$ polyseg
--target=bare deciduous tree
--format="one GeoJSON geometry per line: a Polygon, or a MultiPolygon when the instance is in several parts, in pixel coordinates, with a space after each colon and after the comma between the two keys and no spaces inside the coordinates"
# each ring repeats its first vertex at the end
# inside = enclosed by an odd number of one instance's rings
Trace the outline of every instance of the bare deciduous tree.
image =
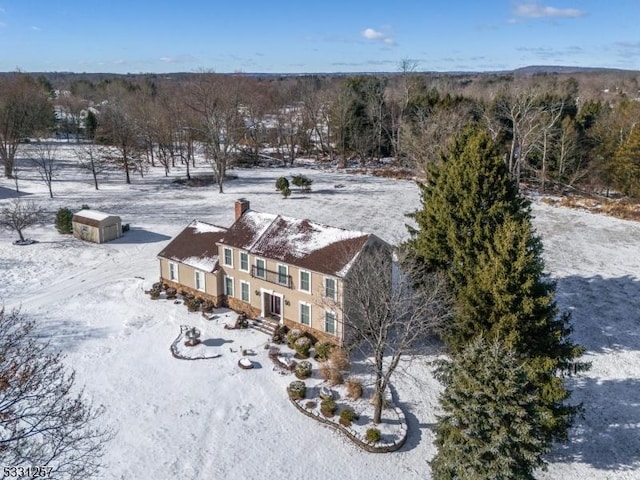
{"type": "Polygon", "coordinates": [[[52,185],[54,177],[56,176],[60,166],[56,155],[57,147],[54,143],[38,140],[37,141],[29,145],[28,152],[31,157],[31,160],[42,181],[47,185],[50,197],[53,198],[52,185]]]}
{"type": "Polygon", "coordinates": [[[104,447],[112,435],[110,431],[95,427],[96,420],[105,412],[103,406],[95,407],[86,398],[82,390],[78,391],[75,386],[75,373],[66,371],[61,354],[53,352],[47,344],[40,341],[34,335],[35,322],[24,318],[17,310],[8,313],[0,309],[0,402],[0,450],[3,466],[37,465],[53,467],[49,477],[64,479],[87,478],[93,475],[99,470],[104,447]]]}
{"type": "Polygon", "coordinates": [[[78,145],[74,152],[79,161],[79,166],[91,174],[93,179],[94,185],[96,190],[99,190],[98,180],[98,176],[109,169],[110,163],[106,157],[107,155],[106,149],[92,143],[86,143],[78,145]]]}
{"type": "Polygon", "coordinates": [[[402,272],[397,262],[393,262],[388,247],[375,244],[367,247],[370,251],[361,254],[347,275],[349,289],[345,296],[345,309],[343,313],[345,328],[351,332],[353,345],[359,347],[370,358],[374,372],[374,423],[380,423],[386,390],[402,356],[417,354],[424,350],[427,338],[431,336],[449,315],[447,286],[444,278],[434,275],[421,275],[422,286],[416,288],[417,267],[409,266],[409,262],[401,262],[404,266],[402,272]]]}
{"type": "Polygon", "coordinates": [[[53,123],[53,110],[46,93],[31,77],[19,73],[0,80],[0,157],[3,161],[5,177],[11,178],[13,174],[14,159],[20,143],[28,135],[53,123]]]}
{"type": "Polygon", "coordinates": [[[23,234],[23,230],[38,223],[43,219],[44,213],[43,209],[34,201],[24,201],[18,198],[11,201],[10,205],[3,207],[0,211],[0,226],[9,230],[13,230],[17,232],[22,243],[26,241],[23,234]]]}

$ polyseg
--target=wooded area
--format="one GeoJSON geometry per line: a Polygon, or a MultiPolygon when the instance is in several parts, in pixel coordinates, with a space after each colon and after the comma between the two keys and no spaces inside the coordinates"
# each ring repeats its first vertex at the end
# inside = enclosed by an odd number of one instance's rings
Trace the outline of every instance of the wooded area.
{"type": "Polygon", "coordinates": [[[476,74],[417,73],[415,64],[403,60],[397,74],[354,75],[265,76],[203,72],[189,74],[120,76],[67,74],[28,75],[19,72],[0,76],[0,153],[8,179],[14,175],[14,159],[20,144],[30,137],[57,135],[72,141],[91,140],[108,148],[92,150],[83,163],[104,168],[104,162],[122,169],[129,184],[133,173],[144,175],[149,167],[161,166],[167,174],[178,163],[189,168],[199,158],[207,159],[222,192],[226,170],[235,165],[256,165],[264,153],[291,166],[302,156],[335,162],[340,166],[359,164],[364,167],[388,159],[423,179],[430,165],[444,153],[453,135],[470,122],[483,126],[500,148],[506,164],[516,180],[540,189],[576,189],[603,195],[613,193],[636,198],[640,195],[640,131],[635,127],[640,116],[640,72],[587,70],[570,73],[520,72],[476,74]]]}

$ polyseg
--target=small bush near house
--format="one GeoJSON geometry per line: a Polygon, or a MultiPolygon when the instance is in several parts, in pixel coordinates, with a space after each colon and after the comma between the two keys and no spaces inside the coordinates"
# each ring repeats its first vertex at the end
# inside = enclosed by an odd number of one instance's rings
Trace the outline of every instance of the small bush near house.
{"type": "Polygon", "coordinates": [[[65,207],[63,207],[57,210],[55,221],[55,226],[58,232],[62,234],[71,234],[73,231],[72,223],[73,213],[71,210],[65,207]]]}
{"type": "Polygon", "coordinates": [[[376,443],[380,441],[381,437],[381,433],[379,429],[375,428],[368,428],[365,435],[365,440],[370,443],[376,443]]]}
{"type": "Polygon", "coordinates": [[[311,341],[307,336],[303,336],[294,341],[293,347],[296,351],[296,352],[300,357],[307,358],[309,357],[309,351],[311,347],[311,341]]]}
{"type": "Polygon", "coordinates": [[[362,382],[358,379],[352,377],[348,377],[345,383],[347,388],[347,396],[352,399],[356,400],[362,397],[363,391],[363,387],[362,382]]]}
{"type": "Polygon", "coordinates": [[[331,343],[323,341],[316,342],[315,349],[316,359],[321,360],[327,360],[331,351],[333,347],[331,343]]]}
{"type": "Polygon", "coordinates": [[[317,405],[318,404],[314,401],[308,401],[305,403],[305,407],[308,409],[315,409],[317,405]]]}
{"type": "Polygon", "coordinates": [[[302,361],[296,365],[294,369],[294,373],[296,377],[302,380],[310,377],[312,372],[312,364],[307,361],[302,361]]]}
{"type": "Polygon", "coordinates": [[[277,328],[272,337],[272,343],[279,344],[281,344],[285,342],[286,337],[288,330],[289,330],[287,326],[283,325],[282,325],[277,328]]]}
{"type": "Polygon", "coordinates": [[[286,335],[286,339],[290,348],[294,348],[295,343],[299,338],[303,336],[303,332],[301,330],[297,329],[291,329],[286,335]]]}
{"type": "Polygon", "coordinates": [[[205,313],[210,313],[214,310],[215,306],[212,301],[205,300],[200,306],[200,310],[205,313]]]}
{"type": "Polygon", "coordinates": [[[358,415],[351,409],[349,408],[345,408],[347,409],[342,410],[340,414],[340,416],[339,423],[344,426],[347,427],[351,426],[352,422],[357,419],[358,419],[358,415]]]}
{"type": "Polygon", "coordinates": [[[303,381],[298,380],[291,382],[287,390],[290,399],[295,400],[301,399],[305,398],[306,392],[306,385],[303,381]]]}
{"type": "Polygon", "coordinates": [[[326,417],[333,417],[335,414],[337,410],[337,403],[332,399],[324,399],[326,400],[322,400],[320,409],[322,414],[326,417]]]}
{"type": "Polygon", "coordinates": [[[320,373],[323,379],[327,381],[330,385],[334,386],[340,384],[342,384],[344,380],[342,375],[340,371],[328,363],[325,363],[320,366],[320,373]]]}
{"type": "Polygon", "coordinates": [[[166,298],[170,300],[171,299],[175,299],[177,295],[177,290],[174,288],[167,288],[166,293],[166,298]]]}
{"type": "Polygon", "coordinates": [[[333,348],[329,356],[329,360],[334,368],[340,371],[345,371],[349,369],[349,360],[347,351],[343,348],[333,348]]]}

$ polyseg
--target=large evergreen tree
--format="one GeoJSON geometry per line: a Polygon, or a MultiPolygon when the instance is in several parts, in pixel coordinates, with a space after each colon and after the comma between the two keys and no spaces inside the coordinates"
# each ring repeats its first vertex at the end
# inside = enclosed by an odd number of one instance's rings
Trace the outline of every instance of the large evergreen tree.
{"type": "Polygon", "coordinates": [[[443,332],[443,337],[454,354],[461,352],[479,334],[491,339],[503,339],[508,347],[514,349],[527,367],[529,378],[539,390],[541,406],[546,415],[543,433],[546,439],[565,439],[578,407],[565,404],[570,394],[558,374],[587,367],[576,360],[584,350],[570,341],[569,316],[559,315],[554,298],[555,286],[543,276],[542,244],[532,228],[529,204],[517,190],[502,158],[485,132],[470,127],[459,135],[449,155],[433,170],[429,182],[422,187],[422,209],[413,215],[419,228],[413,229],[409,247],[415,257],[425,263],[429,269],[445,271],[449,276],[455,300],[454,319],[443,332]]]}
{"type": "Polygon", "coordinates": [[[441,380],[447,385],[440,399],[445,414],[439,418],[436,435],[438,453],[431,463],[433,478],[437,480],[462,479],[466,480],[533,479],[532,470],[545,464],[541,455],[549,451],[551,443],[540,434],[545,414],[539,407],[539,399],[516,352],[497,341],[487,341],[481,337],[472,342],[450,362],[442,362],[439,371],[441,380]]]}

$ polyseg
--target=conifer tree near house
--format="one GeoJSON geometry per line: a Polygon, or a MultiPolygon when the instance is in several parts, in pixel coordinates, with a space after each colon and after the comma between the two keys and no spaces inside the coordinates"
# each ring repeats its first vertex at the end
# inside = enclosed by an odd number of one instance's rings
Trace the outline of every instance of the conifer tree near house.
{"type": "Polygon", "coordinates": [[[576,360],[584,350],[570,341],[569,315],[559,315],[554,298],[556,286],[543,276],[542,244],[532,228],[529,204],[519,193],[499,153],[486,133],[476,128],[468,128],[457,137],[449,155],[433,170],[429,182],[422,187],[422,209],[412,215],[417,224],[408,245],[413,255],[431,270],[439,270],[448,274],[455,300],[454,320],[443,330],[443,338],[455,356],[480,334],[491,340],[501,340],[525,362],[529,378],[539,391],[541,406],[546,416],[540,431],[547,441],[564,440],[579,407],[565,404],[570,394],[558,373],[587,369],[587,365],[576,360]]]}
{"type": "Polygon", "coordinates": [[[437,456],[430,462],[434,480],[464,479],[469,480],[519,479],[533,479],[533,470],[544,465],[542,455],[549,451],[551,443],[539,434],[538,426],[544,422],[544,412],[539,407],[540,401],[517,354],[497,341],[487,341],[481,337],[472,342],[449,362],[442,362],[438,368],[439,375],[446,387],[440,397],[444,415],[439,417],[436,433],[437,456]]]}

